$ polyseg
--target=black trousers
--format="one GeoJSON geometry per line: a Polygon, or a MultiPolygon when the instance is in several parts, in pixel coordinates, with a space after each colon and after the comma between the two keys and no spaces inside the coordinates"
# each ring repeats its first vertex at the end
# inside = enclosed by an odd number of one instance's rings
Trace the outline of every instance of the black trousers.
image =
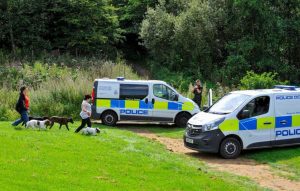
{"type": "Polygon", "coordinates": [[[77,133],[87,125],[87,127],[91,127],[91,122],[90,118],[85,118],[87,119],[82,119],[81,125],[74,131],[77,133]]]}
{"type": "Polygon", "coordinates": [[[199,107],[200,108],[201,108],[202,96],[195,96],[193,100],[199,107]]]}

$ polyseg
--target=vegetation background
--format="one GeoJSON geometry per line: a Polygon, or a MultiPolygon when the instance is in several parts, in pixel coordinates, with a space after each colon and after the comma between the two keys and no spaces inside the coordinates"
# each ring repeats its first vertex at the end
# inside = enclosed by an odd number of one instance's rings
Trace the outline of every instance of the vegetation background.
{"type": "Polygon", "coordinates": [[[18,95],[18,90],[21,85],[25,84],[31,87],[32,106],[30,111],[34,115],[67,115],[78,116],[82,95],[91,91],[92,83],[95,78],[123,76],[135,79],[140,78],[165,80],[187,96],[192,96],[189,89],[194,80],[200,78],[203,82],[205,95],[208,88],[213,88],[216,99],[232,89],[246,89],[269,88],[278,83],[291,84],[299,84],[300,74],[300,0],[145,0],[12,0],[0,0],[0,120],[10,120],[16,117],[14,105],[18,95]]]}

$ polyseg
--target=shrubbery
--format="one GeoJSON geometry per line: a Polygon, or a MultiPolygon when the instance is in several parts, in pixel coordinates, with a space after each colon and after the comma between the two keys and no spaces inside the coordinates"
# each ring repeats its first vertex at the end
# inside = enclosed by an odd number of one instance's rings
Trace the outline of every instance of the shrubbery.
{"type": "Polygon", "coordinates": [[[278,80],[278,76],[277,73],[267,72],[265,72],[261,74],[257,74],[252,71],[248,71],[246,76],[245,76],[241,79],[240,86],[241,89],[264,89],[273,88],[274,85],[282,84],[286,84],[289,82],[285,81],[286,82],[281,82],[278,80]]]}
{"type": "Polygon", "coordinates": [[[212,1],[208,0],[201,1],[197,0],[171,0],[167,1],[161,0],[155,8],[149,8],[141,25],[140,35],[144,45],[148,50],[151,62],[149,65],[158,69],[162,66],[175,73],[182,73],[186,76],[196,78],[200,76],[205,79],[215,83],[220,82],[226,86],[237,85],[246,73],[248,71],[252,70],[257,73],[269,71],[274,71],[278,73],[278,77],[282,80],[288,80],[294,83],[299,83],[299,77],[300,73],[299,68],[299,23],[299,2],[291,1],[287,3],[277,0],[273,1],[267,0],[262,1],[234,0],[230,1],[216,0],[212,1]]]}
{"type": "Polygon", "coordinates": [[[18,69],[10,69],[6,68],[6,72],[2,74],[0,78],[4,84],[2,89],[0,89],[0,120],[13,120],[17,118],[18,114],[14,108],[19,95],[18,88],[21,84],[25,84],[30,87],[31,108],[30,115],[37,116],[52,116],[52,115],[79,117],[78,114],[80,110],[83,95],[91,93],[94,79],[103,77],[114,78],[118,76],[124,76],[129,79],[138,79],[138,76],[134,73],[130,67],[124,64],[117,64],[107,61],[100,61],[96,62],[90,63],[90,67],[80,69],[76,67],[72,68],[64,66],[52,65],[37,62],[32,65],[25,65],[17,70],[18,69]],[[15,80],[13,80],[13,76],[17,76],[15,80]]]}

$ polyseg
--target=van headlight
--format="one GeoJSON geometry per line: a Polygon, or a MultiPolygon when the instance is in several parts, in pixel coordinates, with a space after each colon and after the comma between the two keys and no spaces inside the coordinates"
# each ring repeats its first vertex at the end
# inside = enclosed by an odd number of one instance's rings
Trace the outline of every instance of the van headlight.
{"type": "Polygon", "coordinates": [[[218,129],[218,126],[225,120],[225,116],[224,118],[219,119],[211,123],[203,125],[202,130],[205,131],[209,131],[213,130],[218,129]]]}

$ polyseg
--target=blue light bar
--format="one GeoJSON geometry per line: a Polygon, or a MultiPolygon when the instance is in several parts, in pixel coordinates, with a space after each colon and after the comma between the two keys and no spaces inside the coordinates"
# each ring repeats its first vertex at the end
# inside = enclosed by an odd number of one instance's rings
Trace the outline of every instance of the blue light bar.
{"type": "Polygon", "coordinates": [[[297,90],[295,89],[299,87],[298,86],[294,86],[284,85],[275,85],[274,88],[277,89],[291,90],[297,90]]]}
{"type": "Polygon", "coordinates": [[[117,77],[117,80],[120,81],[124,81],[126,79],[123,77],[117,77]]]}

